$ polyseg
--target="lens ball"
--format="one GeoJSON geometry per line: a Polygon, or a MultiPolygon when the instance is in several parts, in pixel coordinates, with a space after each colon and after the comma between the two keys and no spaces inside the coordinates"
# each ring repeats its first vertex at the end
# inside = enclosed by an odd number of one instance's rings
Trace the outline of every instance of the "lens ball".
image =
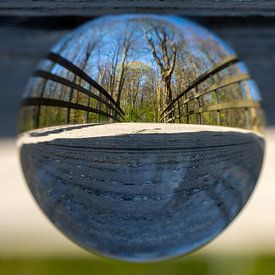
{"type": "Polygon", "coordinates": [[[141,15],[120,15],[103,17],[84,24],[58,42],[38,65],[29,81],[21,102],[18,141],[22,167],[28,185],[39,206],[56,227],[72,240],[88,250],[108,257],[135,262],[162,260],[185,254],[206,244],[228,226],[244,206],[253,191],[261,169],[264,146],[263,132],[265,121],[260,94],[246,67],[238,58],[235,52],[217,36],[191,21],[171,16],[141,15]]]}

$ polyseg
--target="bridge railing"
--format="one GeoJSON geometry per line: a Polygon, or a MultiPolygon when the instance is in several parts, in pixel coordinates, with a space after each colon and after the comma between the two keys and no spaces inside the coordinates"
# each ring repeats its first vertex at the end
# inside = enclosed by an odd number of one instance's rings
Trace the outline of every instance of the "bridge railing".
{"type": "MultiPolygon", "coordinates": [[[[166,123],[186,123],[205,124],[204,117],[205,113],[211,113],[214,118],[214,124],[212,119],[212,124],[218,125],[222,125],[221,120],[221,111],[223,112],[227,110],[239,109],[244,108],[246,113],[251,109],[255,109],[260,108],[260,102],[249,98],[237,99],[239,100],[221,101],[217,100],[217,103],[202,104],[202,97],[213,92],[216,92],[216,97],[219,98],[219,94],[217,90],[224,88],[233,84],[239,84],[242,82],[250,79],[250,75],[247,73],[239,73],[235,75],[231,75],[218,81],[211,81],[214,83],[206,88],[199,89],[199,85],[211,78],[223,70],[238,62],[238,58],[234,55],[232,55],[223,60],[201,75],[189,84],[186,89],[179,94],[165,109],[161,114],[160,121],[166,123]],[[190,108],[191,104],[194,107],[190,108]]],[[[250,128],[250,125],[245,125],[245,128],[250,128]]]]}
{"type": "MultiPolygon", "coordinates": [[[[85,87],[75,82],[56,74],[51,71],[43,70],[38,70],[34,72],[34,76],[44,80],[44,85],[39,95],[33,96],[29,95],[22,100],[22,108],[31,106],[35,113],[31,115],[35,118],[35,122],[32,123],[32,128],[39,128],[44,126],[41,120],[41,108],[50,107],[62,108],[67,110],[66,119],[66,124],[72,123],[72,110],[77,110],[86,112],[85,121],[86,123],[90,122],[116,121],[117,122],[123,121],[125,113],[118,104],[106,90],[86,73],[71,62],[60,55],[55,53],[51,53],[45,58],[54,64],[57,64],[61,66],[69,72],[74,74],[74,76],[89,84],[90,88],[85,87]],[[61,85],[70,91],[66,100],[55,97],[55,91],[51,91],[51,96],[45,96],[47,80],[61,85]],[[88,98],[86,105],[80,102],[73,102],[72,97],[74,90],[88,98]],[[95,104],[90,104],[92,99],[95,104]],[[94,117],[91,121],[90,117],[94,117]]],[[[53,125],[45,125],[49,127],[53,125]]]]}

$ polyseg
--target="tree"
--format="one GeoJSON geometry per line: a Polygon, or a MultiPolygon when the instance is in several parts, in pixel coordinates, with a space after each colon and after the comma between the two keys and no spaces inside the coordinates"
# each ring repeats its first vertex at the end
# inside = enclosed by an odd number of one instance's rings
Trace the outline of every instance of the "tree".
{"type": "Polygon", "coordinates": [[[127,27],[124,34],[124,40],[123,38],[121,45],[120,43],[121,53],[122,57],[121,58],[120,65],[119,63],[120,68],[118,76],[117,96],[117,103],[120,105],[121,96],[125,79],[125,75],[127,68],[128,59],[131,48],[134,42],[133,36],[133,32],[128,30],[127,27]]]}
{"type": "MultiPolygon", "coordinates": [[[[82,43],[80,43],[74,52],[75,56],[72,58],[77,59],[81,55],[79,60],[81,60],[80,64],[77,64],[79,68],[84,71],[92,55],[98,47],[100,47],[101,40],[103,39],[103,35],[95,35],[94,33],[90,33],[90,37],[86,37],[82,34],[79,39],[83,39],[82,43]],[[85,48],[84,52],[79,50],[85,48]],[[84,43],[85,47],[83,47],[84,43]]],[[[87,111],[85,117],[83,116],[84,112],[80,110],[74,110],[68,109],[67,118],[67,123],[71,122],[76,123],[81,123],[88,122],[89,118],[89,114],[87,111]],[[73,117],[71,120],[71,111],[73,113],[73,117]]],[[[74,88],[71,88],[69,97],[69,101],[73,101],[77,103],[90,106],[91,97],[77,91],[74,92],[74,88]]],[[[78,85],[83,86],[88,85],[85,81],[76,75],[75,74],[72,81],[78,85]]],[[[93,88],[89,85],[88,89],[92,92],[93,88]]],[[[73,60],[70,61],[74,63],[73,60]]]]}
{"type": "Polygon", "coordinates": [[[157,106],[156,102],[155,83],[155,75],[151,67],[147,64],[143,62],[137,61],[128,63],[125,76],[124,87],[122,94],[122,102],[126,115],[125,119],[131,121],[156,121],[155,110],[157,106]]]}
{"type": "Polygon", "coordinates": [[[164,25],[160,26],[154,26],[152,23],[150,30],[145,33],[144,37],[151,50],[152,55],[160,71],[163,83],[164,83],[166,96],[166,103],[167,105],[171,102],[173,98],[171,85],[172,75],[173,74],[176,62],[177,50],[177,46],[174,40],[174,33],[166,28],[164,25]]]}

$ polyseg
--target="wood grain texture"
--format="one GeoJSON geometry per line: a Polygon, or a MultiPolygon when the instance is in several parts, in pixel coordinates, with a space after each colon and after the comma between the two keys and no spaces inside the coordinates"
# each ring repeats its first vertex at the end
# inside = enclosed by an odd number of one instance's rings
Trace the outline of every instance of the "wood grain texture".
{"type": "Polygon", "coordinates": [[[99,0],[77,0],[73,1],[67,0],[18,0],[14,1],[6,0],[0,0],[0,15],[29,15],[33,16],[42,15],[79,15],[81,16],[86,15],[93,16],[107,14],[137,12],[147,13],[176,14],[184,15],[209,16],[249,16],[253,15],[262,16],[275,16],[275,2],[272,0],[238,0],[240,1],[232,0],[153,0],[149,1],[145,0],[99,0]]]}
{"type": "MultiPolygon", "coordinates": [[[[16,131],[17,112],[21,96],[28,78],[34,70],[39,59],[45,56],[51,46],[59,39],[75,27],[89,19],[89,18],[68,17],[18,18],[8,18],[0,17],[0,35],[2,38],[0,44],[0,93],[1,97],[0,104],[0,137],[14,136],[16,131]]],[[[275,125],[275,114],[274,110],[275,102],[275,93],[273,92],[275,85],[275,20],[271,18],[229,18],[215,17],[201,18],[195,17],[194,20],[213,31],[226,41],[231,47],[235,49],[240,59],[244,61],[250,70],[252,78],[255,79],[262,93],[268,121],[269,125],[275,125]]]]}
{"type": "Polygon", "coordinates": [[[222,231],[243,207],[255,186],[262,162],[264,142],[261,137],[250,132],[231,128],[202,125],[196,125],[145,123],[116,123],[107,125],[90,125],[46,128],[25,133],[22,137],[20,151],[21,161],[25,177],[32,193],[46,215],[66,235],[89,250],[94,250],[109,256],[130,261],[144,261],[167,258],[188,252],[206,243],[222,231]]]}

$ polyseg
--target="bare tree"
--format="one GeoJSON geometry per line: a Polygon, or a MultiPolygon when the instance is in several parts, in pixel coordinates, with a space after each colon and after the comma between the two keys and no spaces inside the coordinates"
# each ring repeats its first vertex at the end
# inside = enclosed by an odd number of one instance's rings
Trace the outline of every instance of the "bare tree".
{"type": "Polygon", "coordinates": [[[133,37],[133,33],[126,29],[125,32],[124,38],[120,46],[121,48],[121,55],[122,53],[121,61],[119,65],[120,68],[118,76],[117,96],[117,102],[120,106],[121,95],[123,88],[123,87],[125,80],[125,75],[127,68],[128,59],[130,52],[131,48],[133,45],[134,41],[133,37]]]}
{"type": "Polygon", "coordinates": [[[158,27],[152,25],[150,30],[144,34],[144,37],[151,50],[154,59],[160,71],[163,83],[164,83],[166,95],[166,103],[167,105],[171,102],[173,98],[171,85],[172,77],[176,62],[177,50],[177,46],[175,42],[173,33],[164,26],[158,27]]]}
{"type": "MultiPolygon", "coordinates": [[[[97,39],[92,39],[90,36],[83,54],[82,52],[83,58],[81,55],[81,63],[77,66],[82,70],[84,70],[90,58],[94,52],[97,47],[99,47],[101,40],[103,36],[101,35],[102,36],[97,36],[97,39]]],[[[76,97],[75,99],[76,103],[83,101],[86,102],[86,100],[87,96],[79,92],[76,92],[76,97]]],[[[80,85],[80,86],[85,85],[85,81],[76,75],[74,75],[73,82],[80,85]]],[[[80,111],[76,110],[73,111],[74,115],[74,122],[79,122],[81,115],[80,111]]],[[[74,96],[74,88],[71,88],[70,94],[69,97],[69,101],[72,101],[74,96]]],[[[67,114],[67,123],[69,123],[71,114],[71,110],[69,107],[67,114]]],[[[87,123],[89,118],[89,114],[87,111],[86,114],[85,120],[87,123]]],[[[90,106],[90,95],[87,100],[87,106],[90,106]]],[[[74,58],[77,59],[79,54],[76,50],[76,54],[74,58]]],[[[92,90],[92,88],[90,85],[89,89],[92,90]]],[[[80,49],[81,47],[81,43],[79,47],[80,49]]]]}
{"type": "Polygon", "coordinates": [[[104,72],[104,77],[101,77],[101,81],[105,82],[104,83],[103,86],[107,89],[111,96],[112,97],[114,97],[116,88],[116,84],[117,72],[119,60],[119,55],[120,47],[115,47],[109,51],[107,54],[108,59],[103,64],[99,62],[98,63],[98,67],[100,71],[100,73],[104,72]]]}

